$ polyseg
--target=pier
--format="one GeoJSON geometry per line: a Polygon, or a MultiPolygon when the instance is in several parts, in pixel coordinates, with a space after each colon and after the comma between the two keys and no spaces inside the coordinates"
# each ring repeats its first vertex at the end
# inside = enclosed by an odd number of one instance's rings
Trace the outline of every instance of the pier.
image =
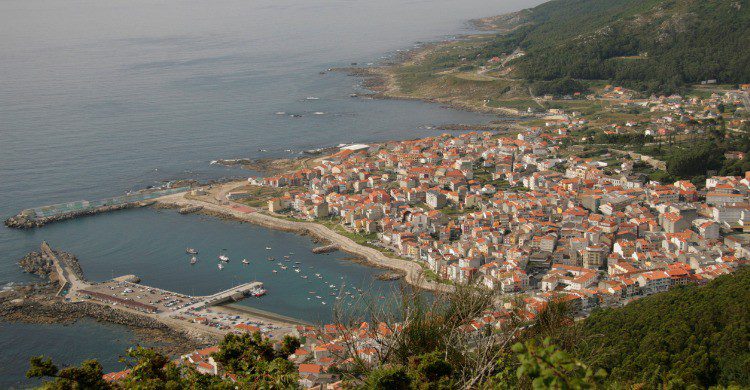
{"type": "Polygon", "coordinates": [[[22,210],[16,215],[6,220],[4,225],[14,228],[30,228],[39,227],[51,222],[88,215],[111,211],[144,206],[154,202],[156,198],[177,193],[188,191],[190,187],[180,187],[167,189],[141,191],[131,194],[115,197],[92,201],[84,200],[50,205],[22,210]]]}

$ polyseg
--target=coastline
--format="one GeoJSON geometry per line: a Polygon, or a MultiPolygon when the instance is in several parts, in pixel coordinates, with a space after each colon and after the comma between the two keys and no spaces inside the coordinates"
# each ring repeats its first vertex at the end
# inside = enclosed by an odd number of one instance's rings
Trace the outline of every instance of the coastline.
{"type": "Polygon", "coordinates": [[[15,287],[0,293],[0,318],[4,322],[39,324],[71,324],[85,318],[91,318],[95,321],[124,326],[133,331],[139,339],[168,355],[176,355],[182,353],[186,350],[195,349],[211,344],[215,339],[200,339],[186,332],[174,328],[156,320],[137,314],[130,313],[91,302],[69,303],[55,296],[56,288],[53,282],[49,282],[15,287]]]}
{"type": "MultiPolygon", "coordinates": [[[[178,193],[156,199],[157,207],[178,208],[203,206],[199,213],[227,218],[272,229],[296,233],[310,236],[336,246],[342,251],[358,257],[365,264],[373,267],[392,270],[403,274],[406,282],[416,287],[426,290],[442,292],[452,291],[453,287],[442,283],[427,280],[424,275],[422,266],[415,262],[389,257],[375,249],[361,245],[321,224],[313,222],[302,222],[292,221],[276,217],[254,210],[250,212],[242,211],[248,207],[228,202],[219,205],[216,200],[206,197],[186,197],[187,193],[178,193]]],[[[233,185],[240,185],[236,181],[233,185]]]]}

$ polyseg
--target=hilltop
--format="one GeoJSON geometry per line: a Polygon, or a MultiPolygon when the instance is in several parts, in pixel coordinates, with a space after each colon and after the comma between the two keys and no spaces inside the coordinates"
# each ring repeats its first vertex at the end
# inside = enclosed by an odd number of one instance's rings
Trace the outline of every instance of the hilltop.
{"type": "Polygon", "coordinates": [[[634,90],[644,95],[682,93],[702,82],[721,84],[738,84],[750,82],[750,16],[750,2],[727,0],[616,0],[608,1],[586,0],[556,0],[514,13],[474,21],[479,28],[491,33],[467,36],[462,39],[429,45],[415,52],[400,64],[372,70],[378,77],[374,90],[387,97],[425,99],[480,111],[504,110],[516,114],[549,108],[540,96],[587,95],[611,84],[634,90]]]}

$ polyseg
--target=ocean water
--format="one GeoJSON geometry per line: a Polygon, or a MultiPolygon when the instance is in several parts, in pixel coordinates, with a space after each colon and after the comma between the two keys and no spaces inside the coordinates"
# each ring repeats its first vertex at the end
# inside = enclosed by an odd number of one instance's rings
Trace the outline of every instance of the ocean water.
{"type": "MultiPolygon", "coordinates": [[[[534,5],[542,1],[449,0],[379,1],[355,0],[217,0],[107,0],[5,0],[0,3],[0,216],[4,219],[24,208],[71,200],[95,199],[180,178],[206,179],[247,174],[240,170],[208,165],[216,158],[292,156],[306,149],[343,143],[412,138],[436,133],[425,125],[486,122],[496,117],[446,109],[437,105],[411,101],[371,100],[348,97],[361,91],[360,80],[338,73],[318,74],[329,67],[376,62],[420,41],[431,41],[470,31],[467,19],[507,12],[534,5]]],[[[329,281],[340,280],[366,287],[378,271],[344,260],[345,254],[311,255],[309,238],[216,219],[146,209],[119,212],[59,223],[28,232],[0,228],[0,286],[34,280],[19,270],[15,262],[45,239],[55,247],[78,254],[88,278],[98,280],[124,273],[138,274],[145,283],[189,293],[209,293],[253,277],[269,286],[269,296],[245,304],[312,321],[326,321],[331,308],[314,305],[305,299],[313,289],[290,274],[272,274],[265,247],[294,252],[304,264],[312,265],[329,281]],[[183,247],[196,246],[203,256],[213,258],[224,247],[235,260],[220,274],[211,260],[188,266],[183,247]],[[244,256],[254,262],[246,268],[238,263],[244,256]]],[[[70,327],[3,324],[0,387],[9,387],[23,376],[28,345],[42,335],[68,331],[70,327]]],[[[50,353],[72,363],[94,356],[111,360],[118,352],[103,343],[101,348],[80,348],[49,341],[50,353]]],[[[82,322],[70,336],[107,333],[111,327],[82,322]]]]}

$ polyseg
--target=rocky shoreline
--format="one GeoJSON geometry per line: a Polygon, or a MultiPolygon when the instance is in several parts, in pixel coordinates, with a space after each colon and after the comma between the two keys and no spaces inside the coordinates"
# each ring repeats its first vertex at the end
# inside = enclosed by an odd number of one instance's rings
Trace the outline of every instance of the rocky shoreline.
{"type": "MultiPolygon", "coordinates": [[[[174,329],[163,323],[152,318],[115,309],[93,302],[67,302],[62,298],[56,296],[57,288],[57,274],[51,261],[41,253],[34,250],[18,261],[24,271],[47,279],[46,281],[34,284],[14,286],[0,292],[0,321],[42,324],[70,324],[84,318],[90,318],[96,321],[125,326],[133,330],[144,344],[151,346],[168,355],[174,355],[215,343],[216,339],[203,337],[199,338],[182,331],[174,329]]],[[[59,261],[64,262],[70,271],[83,281],[83,272],[75,255],[61,251],[54,251],[59,261]]]]}

